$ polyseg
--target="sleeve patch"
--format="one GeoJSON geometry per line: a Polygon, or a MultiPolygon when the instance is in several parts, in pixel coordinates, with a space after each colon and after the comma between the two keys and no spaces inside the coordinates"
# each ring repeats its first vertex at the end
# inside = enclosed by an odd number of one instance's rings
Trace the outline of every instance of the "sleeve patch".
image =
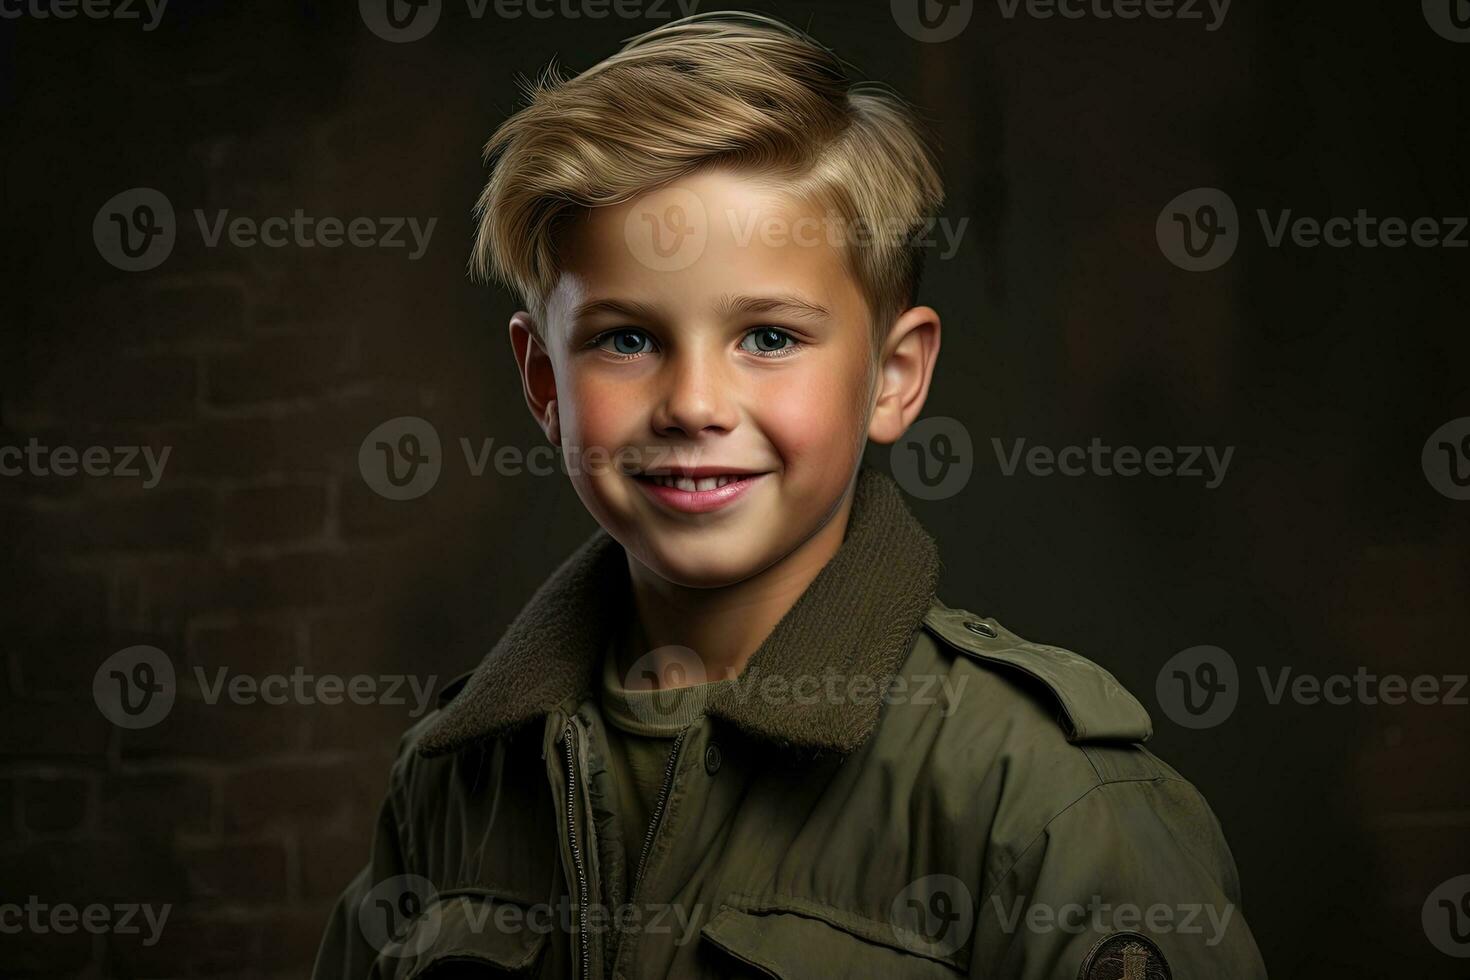
{"type": "Polygon", "coordinates": [[[1136,932],[1118,932],[1101,939],[1089,952],[1078,974],[1078,980],[1172,980],[1172,973],[1162,952],[1152,940],[1136,932]]]}

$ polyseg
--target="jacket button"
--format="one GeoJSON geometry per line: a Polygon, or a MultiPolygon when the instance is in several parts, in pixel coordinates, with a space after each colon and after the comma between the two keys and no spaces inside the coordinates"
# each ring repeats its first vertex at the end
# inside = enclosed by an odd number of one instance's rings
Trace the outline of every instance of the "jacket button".
{"type": "Polygon", "coordinates": [[[995,638],[999,635],[996,630],[986,623],[974,621],[966,621],[963,625],[968,630],[979,635],[989,638],[995,638]]]}
{"type": "Polygon", "coordinates": [[[716,744],[711,743],[707,747],[704,754],[704,765],[708,774],[712,776],[718,772],[722,764],[722,752],[716,744]]]}

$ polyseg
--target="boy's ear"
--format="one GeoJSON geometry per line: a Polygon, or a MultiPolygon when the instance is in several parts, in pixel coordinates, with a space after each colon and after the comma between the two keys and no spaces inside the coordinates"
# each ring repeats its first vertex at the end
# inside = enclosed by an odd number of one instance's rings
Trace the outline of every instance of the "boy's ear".
{"type": "Polygon", "coordinates": [[[869,439],[880,444],[891,444],[897,441],[920,414],[925,403],[940,347],[941,325],[938,313],[928,306],[916,306],[905,311],[891,327],[878,363],[877,389],[868,432],[869,439]]]}
{"type": "Polygon", "coordinates": [[[537,335],[536,325],[528,311],[517,311],[509,321],[509,335],[528,408],[550,442],[559,449],[561,441],[555,378],[551,361],[537,335]]]}

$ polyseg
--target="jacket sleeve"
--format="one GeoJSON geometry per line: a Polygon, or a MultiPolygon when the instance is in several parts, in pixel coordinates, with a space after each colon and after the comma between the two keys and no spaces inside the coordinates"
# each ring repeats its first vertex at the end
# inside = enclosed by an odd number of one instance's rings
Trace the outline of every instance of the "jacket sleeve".
{"type": "Polygon", "coordinates": [[[379,885],[406,873],[393,792],[392,788],[380,808],[369,861],[346,887],[333,908],[313,967],[312,980],[357,980],[377,975],[373,965],[379,960],[379,951],[371,942],[360,921],[360,911],[367,896],[379,885]]]}
{"type": "Polygon", "coordinates": [[[1181,778],[1157,778],[1100,782],[1051,819],[977,907],[971,977],[1014,977],[1023,980],[1111,980],[1115,978],[1229,978],[1233,980],[1264,980],[1267,972],[1240,908],[1240,891],[1235,865],[1217,821],[1197,789],[1181,778]]]}

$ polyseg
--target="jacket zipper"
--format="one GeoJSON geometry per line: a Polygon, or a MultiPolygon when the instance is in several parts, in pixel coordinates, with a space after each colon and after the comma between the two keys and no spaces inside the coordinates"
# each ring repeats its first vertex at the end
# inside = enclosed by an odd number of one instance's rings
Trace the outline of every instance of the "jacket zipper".
{"type": "Polygon", "coordinates": [[[663,784],[653,812],[651,816],[641,851],[630,895],[636,895],[638,886],[644,873],[646,861],[672,787],[673,776],[676,768],[680,749],[689,730],[686,726],[675,738],[665,770],[663,784]]]}
{"type": "Polygon", "coordinates": [[[585,979],[590,976],[590,942],[587,929],[589,914],[588,882],[575,829],[575,807],[577,783],[574,762],[574,737],[572,725],[568,724],[563,733],[563,742],[566,750],[568,839],[578,883],[579,920],[578,924],[581,958],[581,969],[577,976],[585,979]]]}

